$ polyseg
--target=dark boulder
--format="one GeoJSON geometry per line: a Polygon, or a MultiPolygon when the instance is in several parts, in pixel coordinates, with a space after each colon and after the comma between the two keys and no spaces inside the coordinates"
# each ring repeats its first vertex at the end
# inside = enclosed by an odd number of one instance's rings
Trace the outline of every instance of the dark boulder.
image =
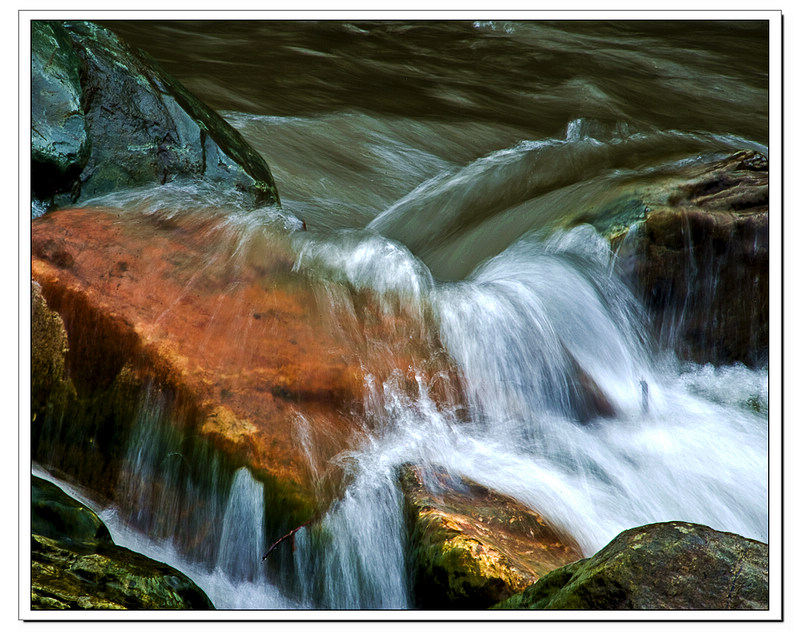
{"type": "Polygon", "coordinates": [[[33,22],[33,26],[32,103],[33,155],[32,182],[34,199],[41,202],[40,208],[67,205],[132,187],[158,185],[184,178],[199,179],[233,190],[251,208],[280,202],[268,165],[222,117],[197,99],[144,52],[134,50],[108,30],[90,22],[33,22]]]}
{"type": "Polygon", "coordinates": [[[68,543],[96,545],[102,543],[114,543],[106,526],[92,510],[69,496],[54,484],[36,476],[31,477],[31,495],[32,505],[31,528],[34,533],[68,543]]]}
{"type": "Polygon", "coordinates": [[[186,576],[170,566],[114,544],[106,527],[92,510],[70,497],[52,483],[32,476],[31,561],[31,608],[36,609],[213,609],[213,605],[203,591],[186,576]]]}
{"type": "Polygon", "coordinates": [[[427,609],[470,609],[485,608],[522,590],[553,569],[576,560],[582,556],[577,544],[567,535],[546,522],[541,515],[515,500],[491,490],[465,478],[456,478],[439,469],[426,471],[419,467],[406,465],[399,470],[398,479],[404,495],[406,515],[411,535],[413,581],[416,607],[427,609]]]}
{"type": "Polygon", "coordinates": [[[768,548],[766,544],[729,533],[720,532],[705,526],[680,522],[668,522],[648,525],[624,531],[591,558],[583,559],[555,570],[530,587],[496,606],[503,609],[692,610],[768,609],[768,548]]]}
{"type": "Polygon", "coordinates": [[[88,158],[90,149],[83,110],[81,105],[80,62],[67,32],[60,24],[34,20],[31,24],[31,158],[32,164],[31,187],[34,200],[71,201],[73,196],[72,189],[78,182],[78,177],[88,158]]]}
{"type": "Polygon", "coordinates": [[[630,218],[630,207],[620,207],[620,218],[609,217],[607,232],[617,253],[617,264],[622,276],[639,296],[651,316],[656,337],[662,347],[674,349],[682,359],[719,364],[742,362],[752,367],[766,365],[769,337],[769,252],[768,163],[766,157],[756,151],[742,151],[715,161],[696,164],[640,190],[636,195],[638,217],[630,218]]]}

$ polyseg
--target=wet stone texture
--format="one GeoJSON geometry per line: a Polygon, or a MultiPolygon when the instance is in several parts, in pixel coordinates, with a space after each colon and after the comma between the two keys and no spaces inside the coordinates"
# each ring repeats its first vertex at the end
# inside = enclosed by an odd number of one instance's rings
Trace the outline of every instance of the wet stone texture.
{"type": "Polygon", "coordinates": [[[640,219],[610,230],[611,243],[618,255],[617,263],[622,276],[639,295],[651,316],[656,336],[661,345],[676,350],[680,357],[703,363],[728,364],[739,361],[753,367],[766,364],[769,338],[769,205],[768,160],[756,151],[742,151],[716,161],[691,166],[653,186],[640,189],[636,197],[643,207],[640,219]]]}
{"type": "Polygon", "coordinates": [[[769,605],[768,548],[766,544],[730,533],[716,531],[706,526],[681,522],[651,524],[624,531],[591,558],[581,560],[557,569],[529,588],[499,604],[497,608],[624,610],[712,610],[767,609],[769,605]]]}
{"type": "Polygon", "coordinates": [[[412,568],[416,606],[425,609],[477,609],[486,608],[524,589],[552,570],[582,557],[581,551],[571,538],[548,523],[537,513],[513,499],[497,493],[467,479],[453,477],[442,470],[427,471],[411,465],[404,465],[397,474],[405,499],[405,507],[411,533],[412,568]]]}
{"type": "Polygon", "coordinates": [[[239,194],[245,204],[254,207],[280,203],[270,170],[265,162],[221,116],[197,99],[144,52],[133,49],[106,28],[84,21],[55,22],[36,21],[32,22],[32,191],[40,211],[81,202],[91,198],[138,186],[154,186],[184,178],[204,180],[239,194]]]}
{"type": "Polygon", "coordinates": [[[326,505],[318,479],[328,474],[327,462],[363,431],[364,370],[370,371],[377,381],[395,371],[408,372],[410,389],[416,384],[411,368],[423,369],[427,357],[434,372],[445,367],[417,319],[403,314],[377,321],[366,297],[357,317],[350,318],[352,334],[328,322],[328,312],[320,309],[315,292],[292,267],[293,261],[287,249],[268,235],[225,225],[223,218],[186,214],[179,220],[85,209],[54,212],[32,221],[32,273],[50,310],[61,315],[68,340],[66,368],[86,409],[64,442],[64,430],[51,429],[49,442],[34,442],[34,457],[68,472],[113,500],[120,458],[124,453],[138,397],[148,388],[168,394],[187,436],[198,436],[221,452],[232,466],[245,465],[269,485],[269,491],[289,515],[287,525],[295,526],[326,505]],[[95,424],[95,432],[79,431],[80,423],[95,424]],[[102,477],[92,470],[99,464],[107,469],[102,477]],[[105,459],[92,461],[91,456],[99,451],[105,459]],[[310,468],[310,458],[324,468],[310,468]],[[62,453],[52,458],[54,447],[62,453]]]}
{"type": "Polygon", "coordinates": [[[76,609],[213,609],[213,605],[203,591],[182,573],[167,565],[114,544],[106,527],[92,510],[67,495],[52,483],[37,477],[32,477],[31,568],[31,608],[47,610],[76,609]]]}
{"type": "Polygon", "coordinates": [[[51,199],[61,192],[61,197],[70,198],[70,192],[89,156],[90,146],[87,134],[85,118],[81,104],[80,61],[72,46],[68,33],[60,24],[34,20],[31,24],[31,119],[32,190],[34,198],[51,199]]]}

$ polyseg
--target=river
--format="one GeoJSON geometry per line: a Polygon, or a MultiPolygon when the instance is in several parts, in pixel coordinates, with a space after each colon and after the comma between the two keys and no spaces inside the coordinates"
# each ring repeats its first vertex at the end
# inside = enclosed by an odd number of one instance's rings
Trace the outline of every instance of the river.
{"type": "MultiPolygon", "coordinates": [[[[766,22],[696,21],[455,21],[297,21],[104,22],[106,26],[152,55],[189,89],[222,114],[268,162],[280,193],[283,218],[299,269],[318,281],[336,313],[347,313],[336,283],[376,292],[385,303],[420,310],[465,380],[465,405],[455,412],[436,404],[422,376],[413,395],[398,381],[365,389],[364,436],[359,447],[338,456],[346,484],[322,521],[324,536],[303,530],[296,535],[291,585],[278,580],[257,563],[265,547],[263,488],[242,468],[214,507],[221,538],[215,562],[200,565],[186,556],[175,541],[142,535],[113,508],[100,510],[117,542],[172,563],[196,580],[219,608],[402,609],[412,606],[401,499],[393,472],[403,462],[435,465],[514,497],[572,534],[587,555],[598,550],[624,529],[653,522],[683,519],[768,542],[768,368],[686,362],[652,338],[647,313],[618,276],[608,240],[585,221],[602,222],[602,208],[636,182],[743,148],[768,153],[768,30],[766,22]],[[585,416],[570,390],[573,357],[618,410],[613,417],[585,416]],[[308,233],[291,233],[304,222],[308,233]]],[[[160,207],[180,207],[184,193],[162,189],[148,195],[160,207]]],[[[153,429],[144,429],[129,459],[145,460],[153,429]]]]}

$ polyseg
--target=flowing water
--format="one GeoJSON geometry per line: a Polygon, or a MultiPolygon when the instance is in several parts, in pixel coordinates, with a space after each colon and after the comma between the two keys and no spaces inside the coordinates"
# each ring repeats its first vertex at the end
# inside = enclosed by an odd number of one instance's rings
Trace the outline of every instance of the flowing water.
{"type": "MultiPolygon", "coordinates": [[[[601,233],[604,213],[633,187],[740,148],[767,151],[767,25],[762,22],[397,22],[211,22],[107,24],[161,61],[167,70],[223,115],[268,160],[281,196],[283,210],[238,211],[226,193],[190,193],[171,184],[148,193],[115,194],[104,203],[132,208],[179,209],[191,198],[229,208],[229,224],[244,232],[280,235],[294,248],[295,267],[331,306],[331,322],[346,326],[355,291],[372,290],[388,314],[399,305],[425,320],[456,365],[464,392],[462,402],[438,403],[431,378],[419,372],[410,391],[403,377],[367,378],[359,443],[333,460],[343,473],[342,492],[319,523],[297,532],[283,579],[260,563],[260,555],[277,532],[260,483],[245,469],[227,470],[210,452],[195,451],[191,460],[169,458],[175,434],[162,398],[145,399],[120,481],[125,503],[101,512],[117,542],[171,563],[191,576],[221,608],[406,608],[413,606],[401,496],[394,473],[405,462],[442,468],[519,499],[571,533],[589,556],[626,528],[661,521],[685,519],[767,542],[768,369],[681,363],[669,349],[656,348],[646,312],[618,276],[609,242],[601,233]],[[614,414],[595,411],[577,380],[579,370],[592,380],[614,414]],[[192,537],[202,522],[207,526],[201,540],[192,537]],[[183,518],[186,504],[203,505],[183,518]],[[159,505],[138,513],[137,504],[159,505]]],[[[312,467],[319,464],[311,441],[306,446],[312,467]]]]}

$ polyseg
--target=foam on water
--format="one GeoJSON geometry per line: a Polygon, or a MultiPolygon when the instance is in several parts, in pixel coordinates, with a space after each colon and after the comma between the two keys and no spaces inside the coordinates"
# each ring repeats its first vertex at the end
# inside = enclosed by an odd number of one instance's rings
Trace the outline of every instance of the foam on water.
{"type": "MultiPolygon", "coordinates": [[[[645,210],[638,189],[743,148],[768,153],[767,24],[755,22],[470,22],[368,23],[244,21],[227,23],[130,21],[116,24],[229,121],[270,165],[284,206],[248,211],[237,189],[196,181],[118,192],[86,204],[144,214],[177,228],[193,220],[215,250],[187,281],[183,296],[210,271],[231,271],[223,285],[235,291],[240,266],[268,260],[278,246],[300,283],[312,287],[324,320],[352,337],[363,299],[387,314],[408,313],[428,344],[443,344],[465,394],[463,406],[432,393],[430,371],[416,371],[416,389],[408,390],[409,372],[365,372],[364,399],[351,449],[328,461],[313,441],[311,422],[299,412],[293,426],[319,484],[331,464],[340,466],[344,481],[330,510],[294,536],[295,551],[280,550],[296,574],[280,584],[257,555],[286,530],[282,515],[268,513],[262,484],[246,470],[227,468],[213,452],[185,438],[167,399],[154,392],[143,398],[116,488],[120,504],[99,510],[117,542],[173,565],[194,579],[220,608],[404,608],[412,605],[402,496],[394,478],[399,464],[434,465],[516,498],[572,534],[589,555],[625,528],[663,520],[687,520],[767,541],[768,370],[680,363],[669,351],[678,337],[655,342],[641,307],[617,277],[608,242],[583,221],[607,230],[621,212],[633,221],[645,210]]],[[[384,349],[373,336],[354,336],[358,348],[384,349]]],[[[81,424],[63,431],[80,438],[81,424]]]]}
{"type": "MultiPolygon", "coordinates": [[[[332,460],[318,460],[301,412],[297,418],[299,442],[307,451],[313,475],[332,462],[343,470],[342,493],[322,517],[294,535],[293,579],[277,583],[259,556],[278,533],[265,506],[264,486],[245,469],[228,470],[213,451],[185,440],[169,400],[153,390],[142,399],[117,489],[121,503],[100,511],[117,542],[170,564],[192,577],[219,608],[405,608],[413,606],[403,498],[395,479],[398,467],[406,463],[440,467],[519,500],[571,534],[589,556],[624,529],[658,521],[687,520],[767,542],[767,370],[689,365],[653,351],[641,307],[616,275],[608,242],[587,224],[552,234],[528,233],[460,282],[437,283],[427,266],[403,245],[369,230],[287,234],[296,254],[294,269],[330,295],[330,321],[347,325],[357,303],[338,289],[371,292],[390,314],[399,305],[427,323],[456,364],[467,404],[436,403],[430,390],[431,378],[418,371],[414,393],[409,392],[405,371],[380,381],[367,372],[360,432],[349,449],[332,460]]],[[[229,259],[251,259],[246,247],[254,236],[287,232],[258,223],[258,217],[241,213],[211,225],[230,244],[229,259]]]]}

